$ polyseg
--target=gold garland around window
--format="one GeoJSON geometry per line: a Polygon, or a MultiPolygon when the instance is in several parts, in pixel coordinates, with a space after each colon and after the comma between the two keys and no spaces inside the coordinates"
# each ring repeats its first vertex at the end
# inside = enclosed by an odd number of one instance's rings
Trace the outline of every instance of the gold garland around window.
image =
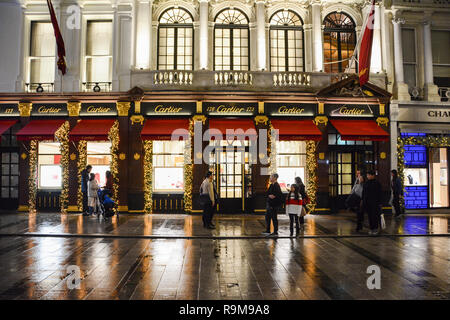
{"type": "Polygon", "coordinates": [[[144,211],[147,213],[152,213],[153,204],[152,201],[152,176],[153,170],[152,166],[153,148],[153,141],[147,140],[143,142],[144,150],[144,211]]]}
{"type": "Polygon", "coordinates": [[[111,164],[110,168],[113,179],[113,197],[119,207],[119,183],[118,156],[119,144],[120,140],[119,135],[119,122],[116,120],[111,128],[109,132],[108,137],[111,143],[111,147],[110,151],[112,160],[111,159],[111,164]]]}
{"type": "Polygon", "coordinates": [[[82,171],[86,168],[87,164],[87,141],[83,140],[79,141],[78,142],[78,153],[79,153],[77,166],[78,164],[78,184],[77,201],[78,211],[81,212],[83,211],[83,196],[81,187],[82,183],[82,179],[81,177],[82,171]]]}
{"type": "Polygon", "coordinates": [[[310,203],[306,205],[308,214],[314,211],[316,206],[316,201],[317,201],[316,197],[318,185],[317,172],[317,167],[318,167],[316,155],[316,146],[315,141],[310,140],[306,142],[306,178],[307,176],[306,191],[308,196],[310,200],[310,203]]]}
{"type": "Polygon", "coordinates": [[[30,169],[28,182],[29,190],[29,209],[30,213],[36,213],[36,207],[37,185],[37,177],[38,155],[38,140],[30,140],[29,159],[29,167],[30,169]]]}
{"type": "Polygon", "coordinates": [[[192,119],[190,119],[189,124],[189,135],[188,139],[185,144],[184,157],[184,186],[185,190],[184,195],[184,208],[185,212],[192,212],[192,199],[193,179],[193,175],[192,152],[192,143],[194,132],[194,123],[192,119]]]}
{"type": "Polygon", "coordinates": [[[276,137],[276,136],[272,133],[274,129],[271,123],[269,126],[268,138],[269,144],[268,142],[269,162],[269,173],[270,175],[277,172],[277,168],[276,162],[277,158],[276,137]]]}
{"type": "Polygon", "coordinates": [[[60,198],[60,203],[61,213],[67,213],[68,203],[69,176],[69,137],[70,125],[68,121],[65,121],[63,125],[55,132],[55,138],[60,144],[61,157],[62,177],[63,183],[60,198]]]}

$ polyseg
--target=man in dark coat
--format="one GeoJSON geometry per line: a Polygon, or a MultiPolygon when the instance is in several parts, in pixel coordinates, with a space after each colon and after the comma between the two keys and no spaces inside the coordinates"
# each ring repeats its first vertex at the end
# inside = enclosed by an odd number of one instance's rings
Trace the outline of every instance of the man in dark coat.
{"type": "Polygon", "coordinates": [[[88,210],[88,186],[89,176],[92,169],[92,165],[87,165],[85,169],[81,172],[81,189],[83,196],[83,215],[89,215],[88,210]]]}
{"type": "Polygon", "coordinates": [[[367,182],[363,186],[362,198],[364,210],[368,213],[370,229],[369,234],[374,235],[378,234],[378,230],[380,223],[380,219],[382,203],[382,199],[381,198],[382,194],[382,190],[381,185],[375,178],[375,171],[371,170],[367,172],[367,182]]]}
{"type": "Polygon", "coordinates": [[[278,225],[277,214],[283,202],[283,195],[279,184],[277,181],[279,175],[275,173],[270,176],[270,185],[267,192],[266,218],[266,231],[262,234],[269,234],[272,236],[278,236],[278,225]],[[270,227],[271,221],[273,222],[274,232],[270,234],[270,227]]]}

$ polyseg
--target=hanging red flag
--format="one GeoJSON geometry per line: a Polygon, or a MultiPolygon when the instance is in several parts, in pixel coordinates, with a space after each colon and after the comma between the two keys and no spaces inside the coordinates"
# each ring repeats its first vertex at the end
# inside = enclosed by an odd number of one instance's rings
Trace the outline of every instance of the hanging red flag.
{"type": "Polygon", "coordinates": [[[358,62],[359,71],[358,69],[359,77],[359,82],[361,87],[368,82],[370,71],[370,67],[372,47],[373,34],[374,24],[375,0],[373,0],[371,8],[365,27],[360,47],[359,52],[358,62]]]}
{"type": "Polygon", "coordinates": [[[61,70],[61,71],[64,76],[66,72],[65,49],[64,41],[62,36],[60,30],[54,9],[51,0],[47,0],[48,7],[50,12],[51,20],[53,27],[57,45],[58,53],[58,60],[57,65],[59,70],[61,70]]]}

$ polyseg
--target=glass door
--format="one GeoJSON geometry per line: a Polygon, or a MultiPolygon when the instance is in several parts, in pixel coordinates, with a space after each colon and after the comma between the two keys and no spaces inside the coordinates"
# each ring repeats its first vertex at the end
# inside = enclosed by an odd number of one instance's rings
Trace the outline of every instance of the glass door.
{"type": "Polygon", "coordinates": [[[19,130],[21,124],[16,124],[1,135],[0,150],[0,210],[16,210],[18,206],[19,190],[19,148],[17,142],[15,133],[19,130]]]}
{"type": "Polygon", "coordinates": [[[429,181],[430,203],[430,208],[449,207],[449,180],[448,161],[448,157],[447,148],[429,148],[429,181]]]}

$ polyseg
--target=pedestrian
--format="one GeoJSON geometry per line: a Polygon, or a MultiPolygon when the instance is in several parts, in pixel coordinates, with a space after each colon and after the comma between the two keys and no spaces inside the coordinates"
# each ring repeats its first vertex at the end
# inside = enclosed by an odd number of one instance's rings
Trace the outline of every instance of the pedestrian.
{"type": "Polygon", "coordinates": [[[104,188],[104,193],[106,196],[106,194],[112,197],[113,187],[113,179],[111,171],[109,171],[109,170],[105,172],[106,180],[106,182],[104,188]]]}
{"type": "Polygon", "coordinates": [[[213,221],[213,217],[216,211],[217,211],[218,201],[218,193],[216,187],[216,186],[213,180],[211,182],[213,188],[214,196],[214,204],[213,204],[210,216],[210,225],[213,227],[215,227],[215,224],[211,221],[213,221]]]}
{"type": "Polygon", "coordinates": [[[392,180],[391,178],[392,203],[392,205],[394,209],[395,213],[395,218],[400,218],[403,213],[400,206],[400,195],[402,191],[402,186],[400,178],[398,177],[398,173],[395,169],[391,171],[392,180]]]}
{"type": "Polygon", "coordinates": [[[295,221],[296,232],[296,236],[298,236],[300,230],[299,221],[299,217],[302,213],[302,197],[300,193],[299,186],[296,184],[292,184],[286,200],[286,213],[289,217],[290,221],[290,235],[292,238],[293,234],[294,223],[295,221]]]}
{"type": "Polygon", "coordinates": [[[363,228],[364,216],[364,211],[362,205],[362,199],[363,187],[365,183],[367,180],[365,176],[363,175],[359,175],[357,179],[357,183],[353,186],[352,193],[354,193],[357,197],[352,211],[354,211],[357,215],[357,225],[356,232],[360,232],[363,228]]]}
{"type": "Polygon", "coordinates": [[[279,184],[277,181],[279,174],[275,173],[270,176],[270,185],[267,191],[267,195],[266,214],[265,218],[266,220],[266,231],[262,234],[268,234],[272,236],[278,236],[278,225],[277,214],[283,202],[283,195],[279,184]],[[270,229],[271,221],[273,222],[274,232],[270,234],[270,229]]]}
{"type": "Polygon", "coordinates": [[[203,209],[203,214],[202,218],[203,222],[203,227],[209,229],[215,229],[215,226],[212,225],[212,220],[213,208],[215,204],[215,196],[213,182],[213,175],[211,171],[208,171],[203,182],[200,187],[200,199],[203,209]]]}
{"type": "Polygon", "coordinates": [[[87,165],[85,169],[82,170],[81,175],[81,189],[83,197],[83,215],[89,215],[88,210],[88,185],[90,173],[92,169],[92,165],[87,165]]]}
{"type": "Polygon", "coordinates": [[[374,235],[378,234],[379,230],[378,229],[380,225],[382,200],[381,201],[382,190],[381,185],[375,178],[375,173],[372,169],[367,172],[367,182],[364,183],[363,188],[362,196],[363,206],[368,215],[370,228],[369,234],[374,235]]]}
{"type": "Polygon", "coordinates": [[[88,197],[89,215],[93,215],[94,210],[97,211],[98,194],[99,186],[96,179],[95,180],[95,175],[94,173],[90,173],[89,181],[88,186],[88,197]]]}
{"type": "MultiPolygon", "coordinates": [[[[295,184],[298,186],[302,201],[303,205],[302,207],[302,211],[306,210],[306,204],[310,203],[309,202],[309,198],[306,192],[306,188],[301,178],[300,177],[296,177],[295,180],[295,184]]],[[[300,227],[303,228],[305,223],[304,215],[307,212],[303,212],[304,214],[300,214],[300,218],[299,219],[300,223],[300,227]]]]}

